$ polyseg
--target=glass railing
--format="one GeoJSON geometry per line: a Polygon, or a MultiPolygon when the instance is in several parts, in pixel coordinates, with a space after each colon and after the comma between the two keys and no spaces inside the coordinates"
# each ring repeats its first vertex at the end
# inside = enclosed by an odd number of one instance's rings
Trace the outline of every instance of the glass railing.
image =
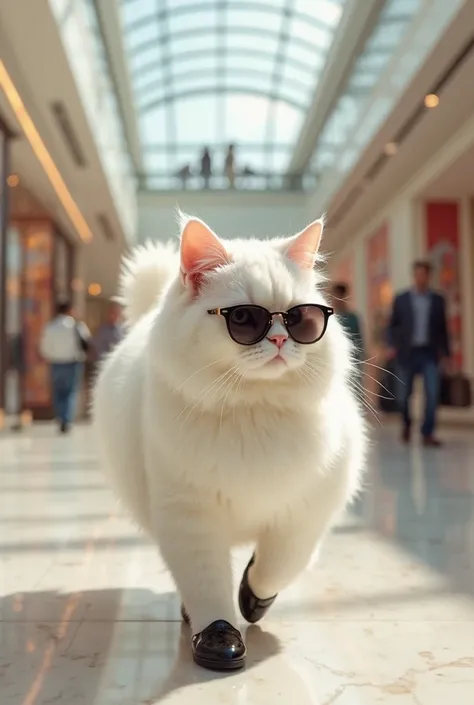
{"type": "Polygon", "coordinates": [[[236,174],[232,184],[227,176],[216,174],[206,178],[198,174],[191,174],[187,175],[179,174],[171,175],[165,172],[161,173],[157,172],[139,176],[139,188],[143,191],[168,191],[178,190],[201,191],[231,191],[300,192],[316,186],[315,176],[309,172],[304,174],[298,173],[287,174],[264,173],[260,172],[248,174],[244,173],[236,174]]]}

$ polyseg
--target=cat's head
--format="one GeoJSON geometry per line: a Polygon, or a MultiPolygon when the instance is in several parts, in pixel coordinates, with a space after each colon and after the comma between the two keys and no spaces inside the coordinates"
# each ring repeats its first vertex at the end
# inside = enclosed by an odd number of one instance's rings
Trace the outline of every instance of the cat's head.
{"type": "Polygon", "coordinates": [[[318,287],[322,283],[315,266],[323,229],[323,220],[317,220],[293,237],[270,240],[241,240],[223,241],[202,221],[191,217],[184,224],[181,237],[180,260],[180,274],[166,295],[160,317],[160,335],[167,331],[168,340],[161,340],[161,364],[165,363],[174,382],[192,397],[206,389],[209,402],[223,390],[229,393],[229,402],[235,401],[242,389],[248,400],[251,387],[255,395],[282,394],[319,388],[322,393],[335,374],[345,375],[350,365],[348,343],[318,287]]]}

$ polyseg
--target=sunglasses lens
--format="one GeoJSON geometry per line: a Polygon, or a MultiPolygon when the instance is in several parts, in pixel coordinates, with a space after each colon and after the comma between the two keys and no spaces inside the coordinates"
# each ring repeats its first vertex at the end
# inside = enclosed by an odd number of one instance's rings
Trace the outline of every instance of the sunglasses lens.
{"type": "Polygon", "coordinates": [[[288,330],[295,341],[302,344],[308,344],[313,343],[320,339],[325,332],[326,318],[324,312],[317,306],[308,305],[306,306],[297,306],[289,310],[287,316],[287,322],[288,330]]]}
{"type": "Polygon", "coordinates": [[[253,344],[262,338],[268,326],[269,318],[268,312],[264,309],[257,306],[238,306],[231,311],[228,322],[229,332],[234,341],[240,344],[247,345],[253,344]]]}

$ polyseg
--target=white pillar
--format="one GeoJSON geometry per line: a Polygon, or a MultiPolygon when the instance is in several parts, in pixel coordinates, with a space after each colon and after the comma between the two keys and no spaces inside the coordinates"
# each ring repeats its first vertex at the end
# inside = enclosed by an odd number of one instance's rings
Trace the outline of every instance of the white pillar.
{"type": "Polygon", "coordinates": [[[422,208],[419,202],[408,197],[394,203],[389,218],[389,237],[390,271],[392,285],[394,293],[411,285],[412,271],[412,262],[419,257],[423,250],[422,241],[422,208]]]}

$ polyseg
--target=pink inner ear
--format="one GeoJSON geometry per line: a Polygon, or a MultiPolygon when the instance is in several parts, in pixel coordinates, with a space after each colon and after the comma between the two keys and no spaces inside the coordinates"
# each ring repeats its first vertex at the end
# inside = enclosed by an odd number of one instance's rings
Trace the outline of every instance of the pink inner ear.
{"type": "Polygon", "coordinates": [[[315,263],[317,254],[319,247],[323,230],[323,223],[320,219],[312,223],[301,232],[291,239],[285,253],[287,257],[303,268],[313,268],[315,263]]]}
{"type": "Polygon", "coordinates": [[[192,283],[192,287],[196,290],[200,287],[204,273],[211,271],[229,262],[229,256],[223,244],[207,225],[198,219],[192,219],[187,222],[181,237],[181,267],[182,277],[185,284],[192,283]]]}

